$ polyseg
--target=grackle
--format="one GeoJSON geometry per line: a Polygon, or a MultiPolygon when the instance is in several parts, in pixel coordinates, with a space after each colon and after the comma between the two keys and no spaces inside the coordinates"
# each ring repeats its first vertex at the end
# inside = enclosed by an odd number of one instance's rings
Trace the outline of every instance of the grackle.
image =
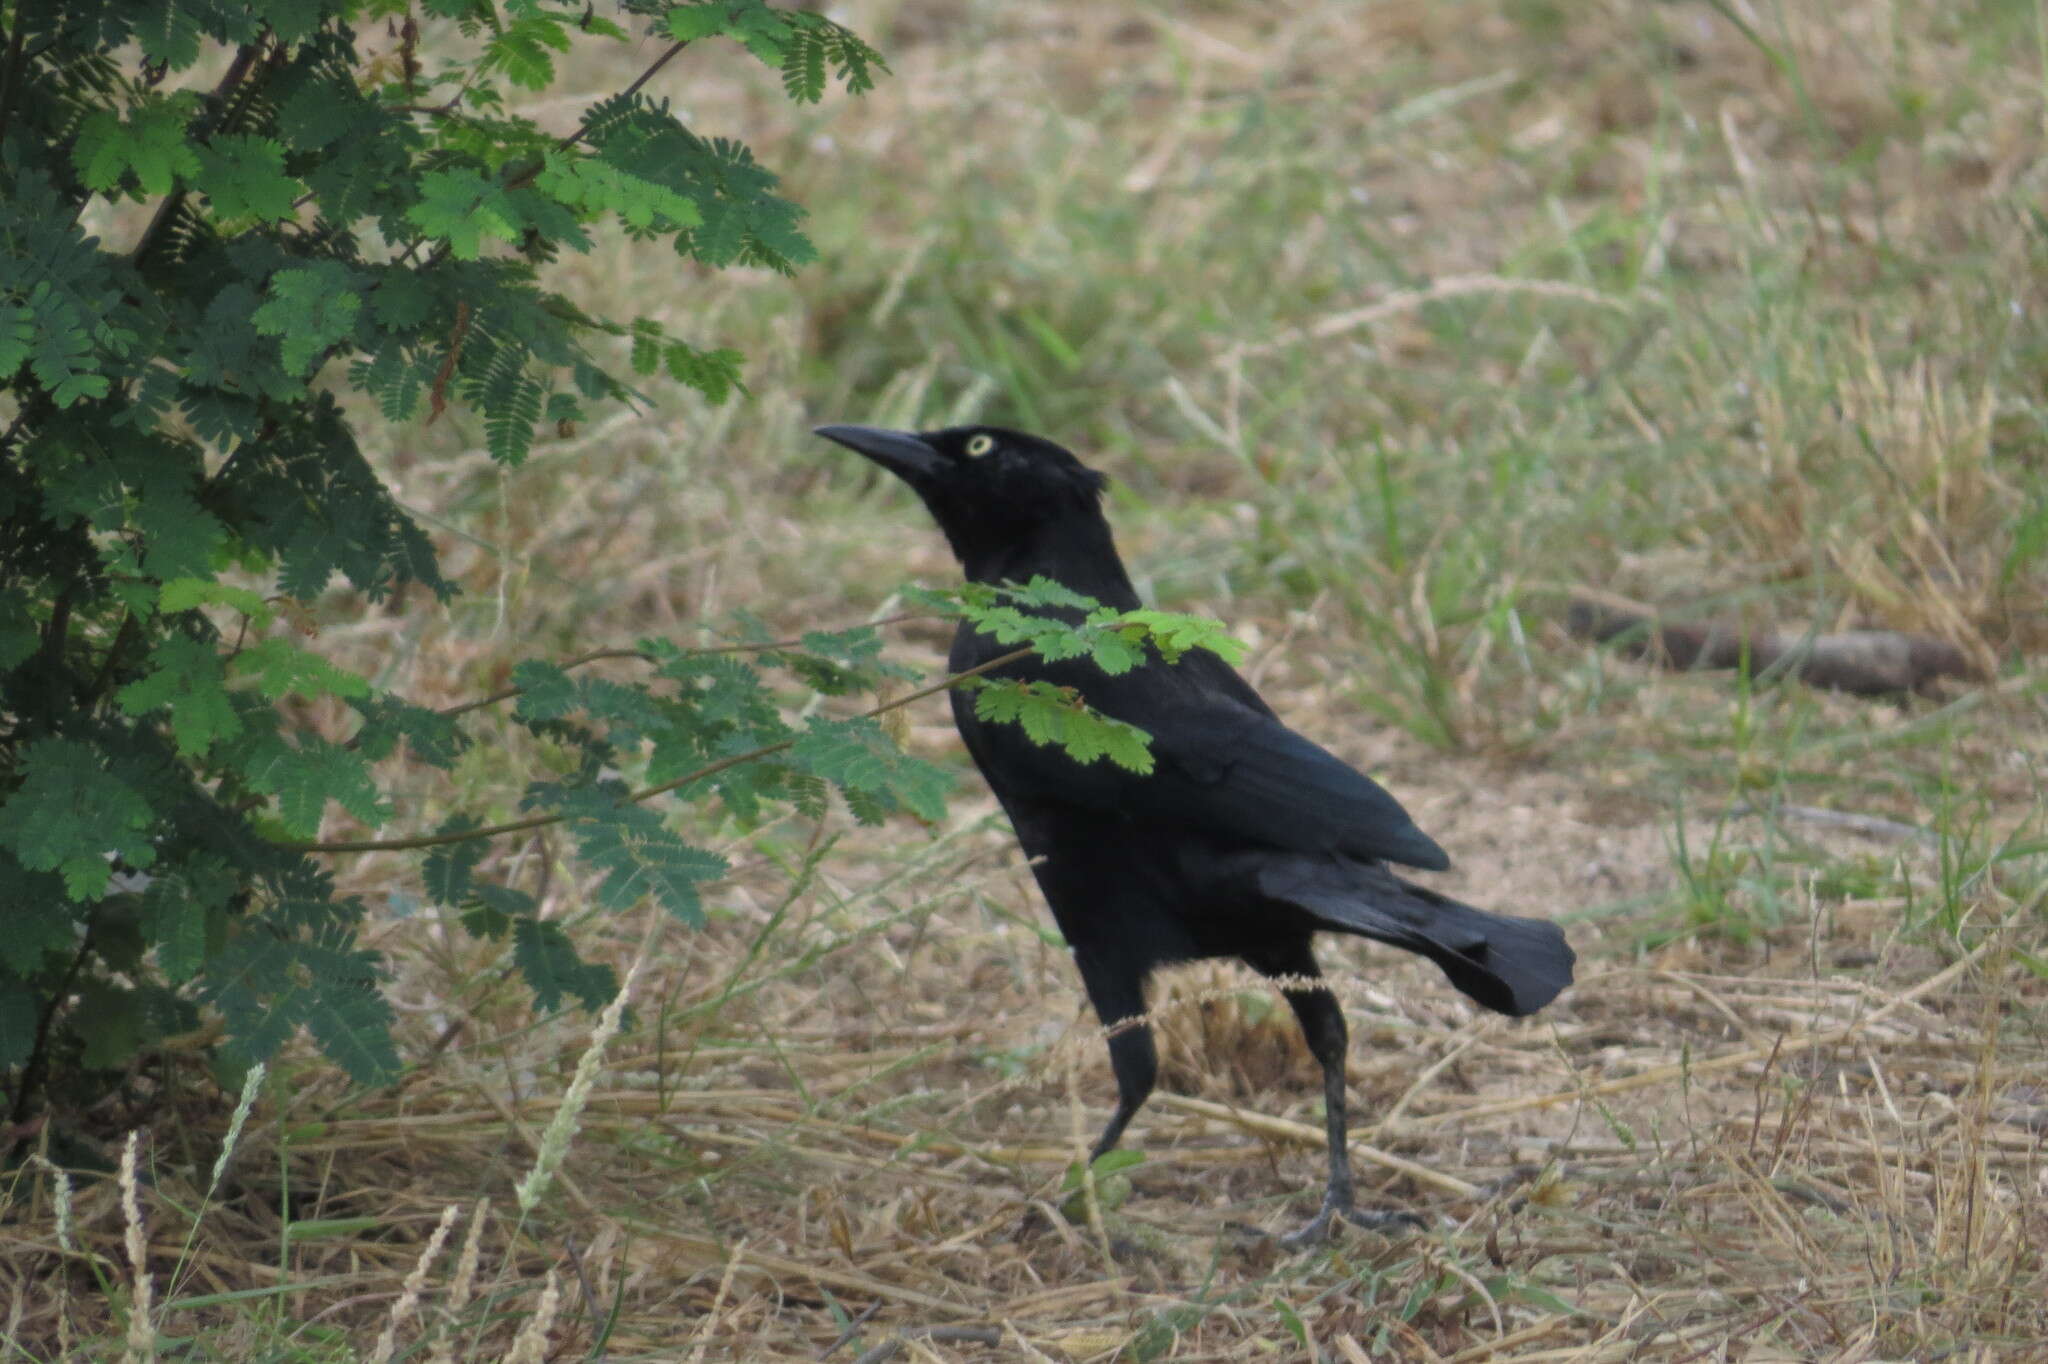
{"type": "MultiPolygon", "coordinates": [[[[1320,977],[1310,940],[1321,930],[1364,936],[1432,959],[1456,987],[1486,1008],[1519,1017],[1543,1007],[1570,983],[1575,956],[1556,924],[1480,911],[1394,874],[1388,864],[1443,871],[1449,858],[1382,787],[1284,725],[1254,689],[1214,652],[1193,649],[1171,666],[1156,657],[1125,675],[1107,676],[1085,660],[1050,662],[1031,656],[992,674],[1070,686],[1098,711],[1149,732],[1156,768],[1143,776],[1102,760],[1082,766],[1057,748],[1035,745],[1018,726],[979,720],[970,692],[952,691],[953,715],[968,750],[1009,817],[1108,1036],[1119,1101],[1092,1154],[1111,1150],[1155,1084],[1158,1057],[1145,1017],[1145,980],[1164,963],[1235,956],[1281,984],[1323,1075],[1330,1169],[1318,1216],[1287,1240],[1292,1246],[1323,1240],[1340,1219],[1378,1226],[1413,1218],[1356,1212],[1346,1144],[1345,1017],[1320,977]]],[[[1121,611],[1140,608],[1100,504],[1106,479],[1050,440],[979,425],[918,433],[834,424],[815,433],[859,453],[909,484],[933,515],[970,580],[992,584],[1046,577],[1121,611]]],[[[948,667],[957,672],[987,662],[1008,648],[964,623],[952,643],[948,667]]]]}

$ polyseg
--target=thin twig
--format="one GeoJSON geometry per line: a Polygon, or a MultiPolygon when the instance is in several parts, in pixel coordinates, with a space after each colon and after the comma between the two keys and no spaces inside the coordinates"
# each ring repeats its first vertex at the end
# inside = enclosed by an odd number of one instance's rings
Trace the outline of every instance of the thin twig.
{"type": "MultiPolygon", "coordinates": [[[[476,699],[439,709],[437,713],[445,718],[453,718],[525,695],[527,688],[510,686],[476,699]]],[[[651,661],[652,656],[642,650],[626,648],[609,648],[590,651],[557,665],[562,672],[596,661],[625,658],[651,661]]]]}
{"type": "MultiPolygon", "coordinates": [[[[707,647],[683,651],[685,656],[716,655],[765,652],[802,646],[804,638],[800,636],[770,641],[707,647]]],[[[611,659],[634,659],[651,662],[654,656],[643,650],[627,648],[610,648],[590,651],[557,665],[564,671],[596,661],[611,659]]],[[[513,685],[481,698],[441,709],[437,712],[444,717],[455,717],[526,694],[524,688],[513,685]]],[[[935,613],[915,611],[864,623],[872,628],[923,619],[947,619],[935,613]]]]}
{"type": "Polygon", "coordinates": [[[997,1328],[981,1327],[930,1326],[906,1328],[854,1358],[853,1364],[881,1364],[899,1352],[913,1335],[929,1340],[950,1343],[973,1343],[993,1346],[1002,1343],[1003,1335],[997,1328]]]}
{"type": "Polygon", "coordinates": [[[25,1123],[30,1102],[41,1090],[48,1070],[50,1032],[61,1006],[69,999],[72,988],[89,956],[99,946],[92,928],[88,927],[80,937],[78,948],[57,987],[47,998],[37,1022],[35,1038],[16,1085],[15,1100],[9,1115],[10,1127],[7,1144],[0,1151],[0,1160],[11,1161],[19,1143],[34,1132],[25,1123]]]}
{"type": "Polygon", "coordinates": [[[598,1302],[586,1271],[582,1254],[577,1245],[573,1234],[565,1234],[563,1239],[565,1252],[573,1268],[583,1296],[584,1309],[589,1320],[593,1337],[601,1335],[604,1314],[600,1311],[598,1302]]]}
{"type": "Polygon", "coordinates": [[[81,700],[81,709],[88,709],[103,695],[111,682],[120,656],[136,633],[137,619],[132,610],[124,615],[122,623],[109,647],[99,670],[85,695],[81,700]]]}
{"type": "Polygon", "coordinates": [[[855,1337],[859,1333],[859,1329],[877,1313],[882,1304],[880,1299],[875,1299],[855,1317],[851,1320],[845,1330],[818,1354],[817,1359],[822,1362],[827,1359],[855,1337]]]}

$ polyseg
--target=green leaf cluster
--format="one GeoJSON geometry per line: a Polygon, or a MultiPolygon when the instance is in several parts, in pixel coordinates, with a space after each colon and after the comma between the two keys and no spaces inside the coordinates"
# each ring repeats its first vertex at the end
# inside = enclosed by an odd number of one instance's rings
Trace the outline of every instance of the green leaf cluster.
{"type": "Polygon", "coordinates": [[[797,102],[818,102],[826,88],[828,67],[856,94],[872,88],[874,71],[887,69],[880,54],[849,30],[821,14],[806,10],[777,8],[758,0],[712,0],[670,7],[666,19],[667,30],[675,39],[692,42],[721,37],[737,42],[760,61],[781,71],[785,91],[797,102]]]}
{"type": "Polygon", "coordinates": [[[1106,756],[1119,766],[1141,774],[1150,774],[1155,766],[1146,732],[1091,709],[1077,690],[1043,681],[1006,680],[983,683],[977,690],[974,709],[979,719],[1020,725],[1034,744],[1061,747],[1076,762],[1086,765],[1106,756]]]}
{"type": "MultiPolygon", "coordinates": [[[[1085,658],[1104,673],[1118,676],[1145,664],[1154,655],[1168,665],[1179,662],[1191,649],[1208,649],[1234,664],[1242,661],[1247,647],[1210,618],[1147,609],[1123,611],[1107,607],[1041,575],[1022,585],[967,583],[949,591],[914,590],[911,595],[919,604],[957,617],[1003,644],[1026,647],[1048,663],[1085,658]]],[[[1088,764],[1104,758],[1137,773],[1150,774],[1155,763],[1144,731],[1092,709],[1081,689],[1040,680],[974,678],[975,712],[982,720],[1019,725],[1034,743],[1060,748],[1078,763],[1088,764]]]]}
{"type": "Polygon", "coordinates": [[[813,817],[824,812],[827,791],[836,788],[857,818],[870,823],[903,808],[931,821],[939,818],[950,779],[940,770],[902,753],[872,718],[812,715],[800,729],[789,722],[771,690],[771,676],[785,671],[800,688],[829,697],[875,693],[906,676],[905,670],[882,661],[880,636],[870,627],[839,632],[809,631],[795,647],[741,647],[753,664],[730,652],[685,652],[663,641],[644,641],[664,677],[677,686],[676,696],[662,699],[663,723],[650,733],[649,779],[657,783],[679,783],[683,795],[716,792],[727,812],[745,824],[760,819],[765,802],[787,802],[813,817]]]}
{"type": "MultiPolygon", "coordinates": [[[[555,746],[559,772],[529,785],[522,807],[567,832],[585,868],[602,873],[594,894],[597,909],[623,910],[650,898],[693,927],[705,924],[702,887],[726,875],[725,859],[688,841],[646,799],[676,789],[687,799],[718,795],[728,817],[748,828],[781,803],[815,817],[824,814],[827,790],[837,788],[856,817],[870,822],[902,807],[936,820],[951,780],[939,769],[903,754],[872,719],[811,717],[800,730],[785,718],[793,699],[777,690],[772,675],[784,669],[803,691],[836,695],[873,691],[904,674],[880,659],[880,640],[871,627],[837,633],[809,632],[796,647],[738,644],[691,650],[661,639],[643,641],[639,657],[655,669],[649,682],[622,682],[531,659],[517,666],[515,720],[555,746]],[[618,774],[634,771],[654,784],[635,793],[618,774]]],[[[465,818],[448,824],[423,865],[430,898],[457,911],[473,934],[513,942],[513,960],[545,1009],[571,1000],[597,1008],[618,988],[608,968],[582,961],[559,924],[541,919],[531,896],[478,874],[487,852],[478,823],[465,818]]],[[[751,622],[743,622],[741,638],[760,637],[751,622]]]]}
{"type": "Polygon", "coordinates": [[[911,597],[921,605],[961,618],[1004,645],[1025,644],[1047,662],[1086,657],[1105,672],[1118,676],[1142,665],[1152,653],[1171,665],[1193,649],[1208,649],[1233,664],[1242,662],[1248,647],[1231,636],[1220,622],[1204,617],[1146,609],[1123,611],[1105,606],[1046,577],[1036,575],[1026,585],[969,583],[945,592],[914,588],[911,597]]]}

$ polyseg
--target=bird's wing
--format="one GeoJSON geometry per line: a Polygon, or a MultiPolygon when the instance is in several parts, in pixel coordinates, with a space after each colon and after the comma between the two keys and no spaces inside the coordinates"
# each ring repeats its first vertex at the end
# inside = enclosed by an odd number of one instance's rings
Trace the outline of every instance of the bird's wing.
{"type": "Polygon", "coordinates": [[[1016,727],[975,720],[969,701],[956,711],[978,764],[1007,805],[1017,800],[1055,803],[1135,817],[1178,821],[1230,839],[1298,852],[1332,852],[1435,870],[1449,867],[1449,859],[1384,788],[1265,712],[1207,687],[1162,685],[1176,670],[1158,667],[1141,680],[1096,678],[1084,693],[1097,709],[1149,732],[1156,768],[1149,776],[1131,773],[1102,758],[1084,767],[1054,748],[1035,745],[1016,727]]]}
{"type": "Polygon", "coordinates": [[[1303,852],[1336,852],[1434,870],[1447,869],[1450,860],[1387,790],[1332,754],[1268,716],[1240,711],[1238,724],[1226,703],[1190,715],[1177,708],[1153,722],[1153,750],[1159,766],[1151,779],[1137,778],[1139,802],[1149,799],[1143,788],[1168,782],[1183,794],[1168,798],[1188,803],[1190,815],[1209,827],[1238,832],[1261,843],[1303,852]]]}

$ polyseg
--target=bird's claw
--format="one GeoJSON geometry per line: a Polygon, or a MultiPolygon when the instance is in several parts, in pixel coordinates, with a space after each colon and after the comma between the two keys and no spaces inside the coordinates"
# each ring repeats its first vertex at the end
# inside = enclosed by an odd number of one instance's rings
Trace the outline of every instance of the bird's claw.
{"type": "Polygon", "coordinates": [[[1426,1225],[1423,1219],[1409,1212],[1377,1210],[1360,1210],[1348,1202],[1337,1204],[1326,1202],[1315,1218],[1296,1231],[1278,1237],[1280,1244],[1290,1250],[1312,1248],[1331,1239],[1338,1227],[1346,1225],[1385,1233],[1423,1229],[1426,1225]]]}
{"type": "Polygon", "coordinates": [[[1344,1212],[1325,1207],[1314,1219],[1294,1232],[1282,1235],[1277,1238],[1280,1244],[1288,1250],[1306,1249],[1319,1245],[1330,1239],[1335,1228],[1348,1220],[1348,1209],[1344,1212]]]}

